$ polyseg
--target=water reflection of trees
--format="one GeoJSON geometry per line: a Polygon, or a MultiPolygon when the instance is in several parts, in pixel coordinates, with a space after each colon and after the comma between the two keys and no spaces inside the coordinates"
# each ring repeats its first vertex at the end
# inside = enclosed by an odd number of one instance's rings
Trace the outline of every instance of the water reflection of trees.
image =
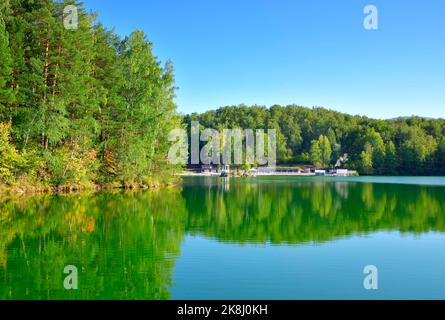
{"type": "Polygon", "coordinates": [[[4,201],[1,205],[0,221],[0,299],[22,298],[31,299],[79,299],[166,299],[170,297],[171,275],[175,257],[179,254],[180,244],[182,240],[185,215],[184,207],[179,190],[163,190],[162,194],[157,192],[102,194],[95,196],[64,196],[54,197],[46,196],[4,201]],[[63,287],[63,267],[70,264],[77,265],[79,272],[79,280],[82,284],[77,291],[66,291],[63,287]]]}
{"type": "Polygon", "coordinates": [[[405,232],[445,231],[445,187],[387,184],[331,182],[302,182],[267,184],[263,183],[247,183],[242,180],[233,180],[228,192],[217,183],[204,187],[197,185],[184,189],[183,193],[186,200],[188,214],[187,229],[194,233],[201,233],[207,236],[225,241],[244,242],[299,243],[311,241],[328,241],[332,238],[381,230],[394,230],[405,232]]]}
{"type": "Polygon", "coordinates": [[[418,233],[430,231],[445,232],[445,188],[428,186],[332,182],[308,182],[270,183],[253,180],[236,179],[229,181],[211,179],[211,180],[188,181],[184,189],[167,189],[159,191],[104,193],[94,195],[44,196],[4,200],[0,204],[0,299],[16,298],[45,299],[65,298],[102,299],[166,299],[170,297],[169,289],[172,285],[172,272],[184,235],[188,233],[236,243],[250,243],[297,244],[311,241],[320,242],[340,237],[382,230],[418,233]],[[63,267],[69,264],[78,266],[81,285],[78,291],[63,290],[63,267]]]}

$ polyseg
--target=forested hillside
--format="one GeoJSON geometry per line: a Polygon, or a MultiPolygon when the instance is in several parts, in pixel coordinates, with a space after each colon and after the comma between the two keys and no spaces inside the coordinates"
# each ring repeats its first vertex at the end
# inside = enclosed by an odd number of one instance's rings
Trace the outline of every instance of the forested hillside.
{"type": "Polygon", "coordinates": [[[0,15],[0,184],[25,185],[42,188],[63,188],[96,184],[135,185],[158,183],[170,178],[175,168],[166,162],[168,132],[179,125],[181,120],[176,113],[176,107],[173,101],[175,90],[172,64],[168,62],[163,66],[152,53],[152,45],[142,31],[135,31],[123,40],[97,22],[95,16],[86,12],[82,5],[71,1],[39,0],[2,0],[0,15]],[[78,10],[78,27],[74,30],[64,28],[63,7],[74,3],[78,10]]]}
{"type": "Polygon", "coordinates": [[[404,118],[389,120],[377,120],[359,116],[353,116],[321,108],[307,108],[295,105],[283,106],[276,105],[269,108],[261,106],[250,106],[241,105],[225,107],[199,114],[192,114],[185,117],[184,121],[188,124],[193,120],[199,121],[202,127],[220,130],[224,128],[277,129],[277,160],[279,164],[310,164],[321,167],[334,166],[339,158],[347,152],[349,160],[343,166],[353,169],[357,169],[362,174],[393,175],[445,175],[445,119],[426,119],[418,117],[404,118]]]}
{"type": "Polygon", "coordinates": [[[234,106],[182,117],[177,114],[174,101],[175,89],[172,62],[163,65],[152,53],[152,45],[142,31],[136,31],[123,39],[97,22],[95,15],[86,12],[82,5],[73,1],[37,0],[2,0],[0,7],[0,185],[18,186],[22,188],[47,189],[81,188],[96,185],[128,186],[158,184],[171,180],[177,168],[167,162],[169,130],[199,119],[201,126],[220,130],[224,128],[275,128],[278,133],[278,164],[311,164],[317,166],[333,166],[339,157],[347,152],[349,159],[344,165],[365,174],[403,175],[445,175],[445,120],[414,117],[391,120],[378,120],[344,114],[320,108],[311,109],[298,106],[234,106]],[[67,29],[64,25],[64,7],[74,4],[78,10],[78,25],[76,29],[67,29]]]}

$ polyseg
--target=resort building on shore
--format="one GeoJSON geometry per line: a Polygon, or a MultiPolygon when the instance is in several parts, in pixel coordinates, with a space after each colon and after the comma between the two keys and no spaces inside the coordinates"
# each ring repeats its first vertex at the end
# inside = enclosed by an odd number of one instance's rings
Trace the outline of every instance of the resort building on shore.
{"type": "Polygon", "coordinates": [[[269,175],[282,176],[332,176],[345,177],[358,175],[357,171],[353,170],[337,168],[328,168],[306,167],[307,168],[276,166],[278,167],[270,167],[266,166],[262,167],[254,168],[247,170],[235,167],[234,169],[229,165],[198,164],[200,165],[187,165],[187,171],[192,174],[205,175],[211,176],[216,175],[228,176],[233,172],[243,175],[252,176],[265,176],[269,175]]]}

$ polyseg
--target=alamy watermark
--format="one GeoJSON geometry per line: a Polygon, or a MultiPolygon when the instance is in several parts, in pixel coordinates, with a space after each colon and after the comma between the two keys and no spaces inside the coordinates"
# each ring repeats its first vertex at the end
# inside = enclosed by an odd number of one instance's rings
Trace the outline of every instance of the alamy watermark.
{"type": "Polygon", "coordinates": [[[376,266],[372,265],[368,265],[364,267],[363,272],[366,275],[363,282],[363,285],[366,290],[377,290],[378,288],[378,269],[376,266]]]}
{"type": "Polygon", "coordinates": [[[66,265],[64,269],[64,274],[68,274],[67,275],[64,279],[64,288],[67,290],[77,290],[78,288],[78,270],[76,266],[72,265],[66,265]]]}
{"type": "Polygon", "coordinates": [[[68,30],[77,30],[78,28],[78,10],[76,6],[72,5],[69,5],[63,8],[63,20],[64,28],[68,30]]]}
{"type": "Polygon", "coordinates": [[[276,145],[277,141],[275,129],[268,129],[267,132],[263,129],[224,129],[221,131],[207,128],[201,131],[200,126],[198,121],[191,121],[190,144],[189,148],[189,136],[186,130],[178,128],[173,130],[169,133],[168,140],[175,143],[171,147],[168,153],[168,160],[173,164],[187,164],[189,157],[189,150],[190,148],[190,164],[221,164],[228,165],[232,164],[239,165],[245,164],[267,166],[272,168],[276,166],[276,145]],[[201,148],[200,149],[201,142],[208,142],[201,148]]]}
{"type": "Polygon", "coordinates": [[[378,28],[378,10],[376,6],[374,5],[368,5],[364,7],[363,13],[366,14],[365,18],[363,22],[363,25],[366,30],[377,30],[378,28]]]}

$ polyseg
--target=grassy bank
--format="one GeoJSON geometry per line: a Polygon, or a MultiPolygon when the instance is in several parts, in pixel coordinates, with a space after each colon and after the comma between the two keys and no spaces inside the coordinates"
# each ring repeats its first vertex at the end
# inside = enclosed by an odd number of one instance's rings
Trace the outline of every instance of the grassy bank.
{"type": "Polygon", "coordinates": [[[167,187],[176,186],[181,183],[181,178],[177,177],[172,178],[155,180],[143,184],[137,183],[127,183],[123,184],[119,183],[95,184],[94,183],[84,184],[71,184],[55,186],[55,187],[45,184],[14,183],[12,184],[0,184],[0,195],[40,194],[61,193],[69,193],[90,191],[111,190],[123,189],[128,190],[133,190],[156,189],[167,187]]]}

